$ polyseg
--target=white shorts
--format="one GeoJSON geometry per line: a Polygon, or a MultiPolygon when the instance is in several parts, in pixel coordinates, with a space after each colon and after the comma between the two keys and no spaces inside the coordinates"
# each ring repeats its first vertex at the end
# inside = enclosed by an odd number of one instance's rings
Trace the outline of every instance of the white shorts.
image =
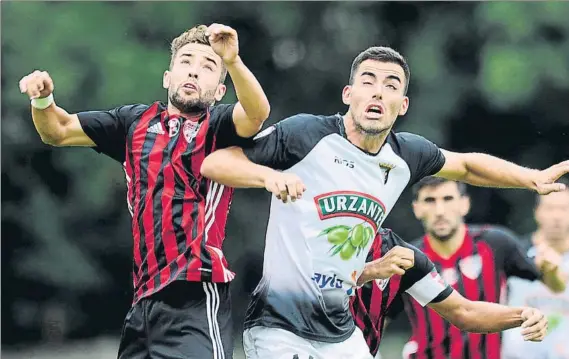
{"type": "Polygon", "coordinates": [[[272,328],[258,326],[244,330],[243,339],[243,343],[246,356],[247,359],[328,359],[332,358],[337,359],[373,359],[362,333],[360,329],[356,327],[354,333],[347,339],[342,342],[336,343],[331,343],[309,340],[300,337],[284,329],[272,328]]]}

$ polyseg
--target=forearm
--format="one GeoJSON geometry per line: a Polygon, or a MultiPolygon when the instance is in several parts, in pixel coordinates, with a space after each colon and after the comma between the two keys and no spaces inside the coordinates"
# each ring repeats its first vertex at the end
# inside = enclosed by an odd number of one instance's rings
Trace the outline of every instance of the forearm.
{"type": "Polygon", "coordinates": [[[513,188],[535,189],[535,184],[532,180],[533,176],[537,171],[532,169],[525,168],[508,161],[490,155],[479,153],[470,153],[464,154],[465,170],[462,178],[456,178],[474,186],[490,187],[513,188]]]}
{"type": "Polygon", "coordinates": [[[498,332],[512,328],[519,327],[523,321],[521,316],[523,309],[519,308],[510,307],[494,303],[477,301],[471,301],[467,307],[462,309],[466,312],[462,316],[462,320],[455,324],[462,330],[477,333],[491,333],[498,332]]]}
{"type": "Polygon", "coordinates": [[[66,111],[54,103],[44,110],[39,110],[33,107],[31,109],[33,122],[35,127],[43,142],[52,145],[57,145],[65,138],[66,132],[66,127],[73,119],[73,115],[71,115],[66,111]]]}
{"type": "Polygon", "coordinates": [[[269,102],[262,87],[254,75],[244,64],[239,56],[236,61],[230,64],[226,64],[227,69],[234,85],[237,97],[243,108],[249,120],[260,126],[268,117],[270,110],[269,102]]]}
{"type": "Polygon", "coordinates": [[[201,168],[201,174],[206,177],[226,186],[237,188],[265,188],[265,178],[275,171],[267,167],[255,164],[248,159],[244,154],[241,148],[233,147],[216,151],[206,157],[201,168]]]}

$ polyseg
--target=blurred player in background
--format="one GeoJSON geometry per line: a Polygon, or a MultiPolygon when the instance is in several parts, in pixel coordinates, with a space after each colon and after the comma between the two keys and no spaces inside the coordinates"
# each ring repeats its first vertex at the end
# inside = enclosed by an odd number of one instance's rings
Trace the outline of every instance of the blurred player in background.
{"type": "Polygon", "coordinates": [[[467,299],[444,282],[431,260],[421,251],[406,242],[389,230],[382,229],[368,254],[366,266],[358,281],[359,286],[351,300],[351,309],[357,326],[361,329],[372,354],[379,358],[378,350],[383,333],[387,314],[402,295],[410,295],[422,306],[428,307],[462,330],[481,333],[496,332],[515,326],[523,326],[527,341],[540,341],[545,334],[546,321],[542,313],[528,306],[508,307],[497,304],[467,299]],[[414,258],[413,266],[405,271],[400,264],[406,258],[414,258]]]}
{"type": "MultiPolygon", "coordinates": [[[[508,304],[513,305],[530,305],[540,309],[549,319],[549,331],[546,339],[541,344],[529,345],[518,339],[518,330],[510,330],[503,333],[503,359],[569,359],[569,288],[562,293],[553,293],[549,288],[538,282],[533,282],[517,278],[510,278],[508,282],[508,304]]],[[[568,190],[543,196],[537,196],[535,211],[535,218],[537,225],[537,230],[529,235],[525,243],[528,256],[534,257],[541,251],[540,247],[545,245],[553,249],[559,257],[564,272],[569,273],[569,188],[568,190]]]]}
{"type": "MultiPolygon", "coordinates": [[[[466,184],[435,177],[426,177],[413,186],[414,199],[413,204],[414,215],[422,222],[426,234],[413,244],[427,255],[434,264],[444,280],[468,300],[498,303],[502,300],[507,277],[518,277],[533,281],[539,279],[545,282],[552,290],[561,291],[565,289],[564,274],[560,271],[559,262],[549,247],[545,247],[538,255],[539,268],[522,250],[518,239],[511,232],[492,226],[474,226],[464,224],[464,218],[470,210],[470,200],[466,192],[466,184]]],[[[423,308],[421,303],[404,294],[389,313],[391,317],[397,315],[403,305],[411,322],[412,330],[412,338],[405,348],[409,353],[409,358],[418,359],[466,358],[477,359],[500,359],[500,334],[467,334],[462,332],[461,328],[448,323],[432,309],[423,308]]],[[[490,320],[490,316],[485,316],[483,320],[490,320]]]]}
{"type": "Polygon", "coordinates": [[[163,78],[163,87],[168,90],[168,103],[156,102],[151,105],[126,105],[107,111],[94,111],[71,114],[55,104],[53,97],[54,83],[47,72],[36,71],[20,80],[20,90],[31,98],[33,122],[43,141],[53,146],[82,146],[91,147],[123,164],[128,187],[127,202],[132,217],[132,229],[134,240],[134,295],[133,304],[125,319],[119,350],[119,359],[156,358],[231,358],[233,354],[233,340],[229,283],[234,277],[222,252],[227,217],[233,190],[202,177],[199,170],[206,155],[217,149],[242,143],[243,139],[256,134],[269,114],[269,103],[260,85],[239,57],[237,31],[227,26],[215,24],[208,27],[200,25],[185,32],[171,42],[171,63],[163,78]],[[214,105],[226,92],[224,81],[227,73],[231,75],[239,102],[231,105],[214,105]]]}
{"type": "Polygon", "coordinates": [[[367,358],[371,355],[361,332],[355,325],[349,307],[349,296],[353,294],[357,279],[364,269],[366,256],[381,225],[405,189],[425,176],[436,175],[487,186],[529,188],[541,193],[561,190],[562,186],[553,182],[569,169],[569,161],[542,171],[529,170],[485,154],[460,154],[442,150],[421,136],[409,133],[395,133],[391,130],[398,116],[407,113],[410,99],[406,96],[409,80],[409,67],[404,58],[390,47],[372,47],[359,54],[353,61],[348,85],[343,88],[342,99],[349,108],[346,114],[324,115],[299,114],[279,122],[260,133],[251,147],[215,151],[203,163],[202,174],[227,186],[265,188],[287,203],[290,196],[293,202],[288,205],[272,198],[266,240],[263,276],[253,295],[245,320],[244,344],[249,358],[331,358],[367,358]]]}

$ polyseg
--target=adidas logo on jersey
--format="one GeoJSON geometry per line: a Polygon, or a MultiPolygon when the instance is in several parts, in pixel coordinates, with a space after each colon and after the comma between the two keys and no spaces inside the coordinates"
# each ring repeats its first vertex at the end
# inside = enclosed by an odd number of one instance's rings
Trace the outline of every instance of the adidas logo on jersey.
{"type": "Polygon", "coordinates": [[[164,134],[165,132],[162,127],[162,124],[159,122],[151,126],[147,129],[147,132],[151,133],[160,134],[164,134]]]}

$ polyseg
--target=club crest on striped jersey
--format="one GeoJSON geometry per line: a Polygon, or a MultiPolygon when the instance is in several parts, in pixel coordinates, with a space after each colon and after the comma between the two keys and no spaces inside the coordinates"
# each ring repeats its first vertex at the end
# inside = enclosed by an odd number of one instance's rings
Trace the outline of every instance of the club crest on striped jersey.
{"type": "Polygon", "coordinates": [[[352,191],[336,191],[319,195],[314,198],[320,219],[323,220],[330,218],[348,216],[359,218],[367,222],[373,227],[375,231],[379,228],[385,216],[385,206],[379,199],[364,193],[352,191]]]}
{"type": "Polygon", "coordinates": [[[169,137],[173,137],[177,135],[180,129],[180,120],[177,118],[172,118],[168,120],[168,127],[169,133],[168,131],[169,137]]]}
{"type": "Polygon", "coordinates": [[[375,279],[375,282],[378,287],[380,291],[383,291],[387,286],[389,282],[390,278],[385,278],[387,279],[375,279]]]}
{"type": "Polygon", "coordinates": [[[479,277],[482,269],[482,261],[480,255],[473,255],[463,259],[459,261],[458,265],[462,274],[468,278],[473,280],[479,277]]]}
{"type": "Polygon", "coordinates": [[[198,132],[200,127],[200,123],[194,122],[188,120],[184,122],[183,129],[183,133],[184,137],[189,144],[193,139],[194,139],[198,132]]]}

